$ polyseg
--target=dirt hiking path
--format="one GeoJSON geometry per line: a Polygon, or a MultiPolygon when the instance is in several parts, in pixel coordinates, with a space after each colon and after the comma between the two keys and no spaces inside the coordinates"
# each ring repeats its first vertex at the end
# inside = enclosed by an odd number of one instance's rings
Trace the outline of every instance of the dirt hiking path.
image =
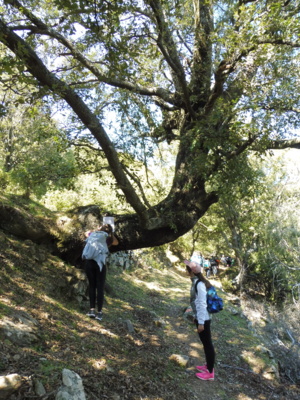
{"type": "MultiPolygon", "coordinates": [[[[203,349],[194,325],[183,317],[183,312],[178,316],[178,309],[171,309],[167,320],[172,328],[167,333],[168,337],[173,340],[176,347],[177,354],[189,357],[190,362],[188,368],[184,369],[182,373],[186,375],[186,380],[189,385],[191,393],[189,399],[230,400],[299,400],[297,394],[287,393],[283,385],[281,385],[272,380],[266,379],[261,373],[255,373],[242,355],[246,353],[242,343],[252,340],[250,330],[248,333],[249,337],[247,337],[244,330],[240,331],[238,324],[232,323],[230,317],[221,312],[212,316],[212,333],[216,354],[215,377],[215,381],[202,381],[195,377],[195,366],[205,364],[203,349]]],[[[226,295],[222,290],[220,281],[210,279],[211,283],[218,288],[218,292],[221,297],[226,300],[226,295]]],[[[181,310],[188,306],[189,299],[188,295],[177,299],[181,310]]],[[[255,341],[252,346],[256,346],[255,341]]]]}

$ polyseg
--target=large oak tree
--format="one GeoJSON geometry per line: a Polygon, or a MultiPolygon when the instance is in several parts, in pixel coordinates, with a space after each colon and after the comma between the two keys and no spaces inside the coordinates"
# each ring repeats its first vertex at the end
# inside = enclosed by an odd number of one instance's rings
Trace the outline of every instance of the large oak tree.
{"type": "Polygon", "coordinates": [[[86,131],[98,143],[100,154],[104,154],[117,185],[134,211],[130,214],[116,216],[116,225],[120,243],[118,249],[131,249],[158,245],[172,241],[190,230],[217,199],[220,188],[239,163],[239,157],[249,151],[263,152],[270,148],[299,147],[296,131],[299,126],[299,88],[300,1],[206,0],[116,0],[112,1],[58,0],[0,0],[0,41],[7,52],[1,61],[2,85],[12,85],[14,78],[35,86],[37,95],[57,102],[62,101],[71,111],[71,118],[79,134],[76,140],[81,140],[86,131]],[[167,195],[155,204],[150,204],[143,191],[144,183],[136,180],[121,156],[126,152],[132,157],[143,159],[159,143],[177,148],[173,182],[167,195]],[[117,133],[108,127],[108,118],[114,118],[117,133]]]}

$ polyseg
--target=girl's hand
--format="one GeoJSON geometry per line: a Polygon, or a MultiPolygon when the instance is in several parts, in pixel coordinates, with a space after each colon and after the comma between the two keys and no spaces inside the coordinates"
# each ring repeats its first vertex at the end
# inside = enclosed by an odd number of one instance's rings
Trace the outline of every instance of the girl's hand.
{"type": "Polygon", "coordinates": [[[203,331],[204,331],[204,325],[200,325],[199,323],[197,330],[199,334],[200,333],[203,331]]]}

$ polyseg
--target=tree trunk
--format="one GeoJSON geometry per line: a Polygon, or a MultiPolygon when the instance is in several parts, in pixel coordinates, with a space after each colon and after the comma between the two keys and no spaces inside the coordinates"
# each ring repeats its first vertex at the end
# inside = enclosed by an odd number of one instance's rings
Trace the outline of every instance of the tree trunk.
{"type": "MultiPolygon", "coordinates": [[[[192,58],[189,69],[184,67],[182,45],[189,45],[189,40],[180,44],[173,34],[173,16],[164,10],[164,2],[156,0],[147,1],[146,14],[150,18],[144,27],[139,11],[132,4],[125,13],[134,15],[141,31],[140,36],[146,35],[155,44],[153,48],[145,46],[146,54],[154,54],[152,60],[156,63],[160,58],[161,71],[148,69],[148,61],[137,75],[128,70],[128,76],[119,69],[119,63],[107,62],[108,72],[102,66],[101,56],[96,63],[94,57],[89,58],[90,48],[99,43],[92,24],[86,31],[86,43],[90,43],[85,49],[69,39],[73,36],[67,27],[55,31],[55,24],[47,25],[37,9],[36,14],[15,0],[4,2],[10,11],[12,6],[22,17],[9,18],[9,13],[0,18],[0,42],[15,54],[17,62],[24,66],[24,78],[28,73],[37,81],[37,87],[65,101],[81,124],[88,130],[98,143],[105,156],[118,188],[123,191],[126,201],[136,213],[131,215],[116,215],[116,233],[120,243],[114,250],[127,250],[156,246],[171,242],[190,230],[218,198],[216,194],[207,192],[206,184],[215,173],[228,168],[228,163],[254,144],[259,135],[246,130],[240,138],[241,132],[231,124],[236,118],[235,106],[245,93],[242,81],[260,70],[258,64],[251,67],[248,62],[241,63],[240,70],[236,69],[241,60],[247,61],[247,57],[257,46],[244,46],[236,51],[233,47],[214,56],[214,34],[213,1],[194,1],[194,42],[190,52],[192,58]],[[105,97],[113,88],[126,91],[129,95],[144,96],[149,102],[149,115],[153,105],[160,108],[163,121],[154,124],[159,139],[167,141],[176,140],[179,144],[173,183],[167,197],[152,207],[139,193],[119,158],[120,154],[107,133],[93,101],[93,93],[97,86],[102,94],[102,85],[108,86],[109,92],[103,91],[103,104],[109,104],[105,97]],[[38,41],[44,36],[58,47],[63,56],[70,60],[69,67],[74,68],[73,74],[64,73],[65,65],[48,68],[43,43],[38,41]],[[96,83],[86,93],[82,91],[84,80],[94,79],[96,83]],[[228,76],[236,71],[226,88],[225,97],[224,84],[228,76]],[[167,67],[171,82],[161,86],[161,82],[166,78],[167,67]],[[76,76],[76,71],[80,73],[78,82],[72,82],[72,75],[76,76]],[[159,76],[157,80],[147,79],[148,73],[159,76]],[[84,69],[88,74],[81,74],[84,69]]],[[[81,253],[87,221],[84,217],[78,226],[74,224],[74,231],[59,239],[61,251],[69,262],[77,262],[81,253]]],[[[129,59],[137,56],[123,45],[119,49],[129,59]]],[[[153,121],[148,123],[149,131],[143,132],[140,137],[143,142],[145,135],[150,138],[153,121]]],[[[104,35],[102,45],[111,49],[112,43],[104,35]]],[[[71,26],[76,22],[73,10],[71,26]]],[[[101,222],[101,213],[99,209],[97,219],[101,222]]],[[[122,35],[123,28],[113,36],[122,35]]],[[[105,24],[110,25],[111,21],[108,16],[105,24]]],[[[80,209],[89,214],[88,208],[80,209]]],[[[140,65],[138,55],[135,61],[140,65]]],[[[193,36],[191,31],[186,38],[193,36]]],[[[170,7],[175,5],[167,2],[170,7]]],[[[122,11],[117,6],[116,11],[122,11]]]]}
{"type": "MultiPolygon", "coordinates": [[[[119,246],[114,246],[109,250],[112,252],[159,246],[167,243],[172,242],[189,231],[194,226],[197,221],[218,198],[214,195],[207,195],[203,194],[204,200],[199,199],[199,204],[194,205],[194,201],[189,202],[190,206],[187,208],[181,196],[170,198],[160,203],[149,212],[149,226],[147,230],[140,224],[140,220],[136,214],[128,215],[110,215],[115,217],[115,234],[119,241],[119,246]]],[[[96,205],[79,208],[70,212],[69,215],[72,220],[72,225],[78,230],[70,233],[60,242],[59,249],[61,256],[66,260],[75,265],[81,265],[81,255],[85,240],[84,232],[89,229],[95,228],[102,223],[102,212],[96,205]],[[90,218],[94,216],[94,221],[93,226],[89,225],[90,218]]],[[[67,227],[70,229],[70,222],[67,227]]]]}

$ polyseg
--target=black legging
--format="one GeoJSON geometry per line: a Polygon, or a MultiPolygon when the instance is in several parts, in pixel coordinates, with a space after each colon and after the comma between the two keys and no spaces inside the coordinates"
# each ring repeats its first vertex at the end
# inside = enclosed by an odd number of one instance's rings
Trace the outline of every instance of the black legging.
{"type": "MultiPolygon", "coordinates": [[[[212,342],[210,326],[211,321],[210,320],[206,320],[204,324],[204,330],[200,333],[198,333],[201,341],[203,345],[206,361],[207,369],[211,372],[213,371],[215,360],[215,352],[214,347],[212,342]]],[[[196,320],[196,327],[198,327],[198,323],[196,320]]]]}
{"type": "Polygon", "coordinates": [[[96,302],[96,291],[97,293],[97,303],[98,311],[102,310],[104,299],[104,290],[106,275],[106,267],[107,266],[103,265],[101,272],[99,266],[96,261],[92,260],[85,260],[85,270],[89,283],[89,291],[90,309],[95,308],[96,302]]]}

